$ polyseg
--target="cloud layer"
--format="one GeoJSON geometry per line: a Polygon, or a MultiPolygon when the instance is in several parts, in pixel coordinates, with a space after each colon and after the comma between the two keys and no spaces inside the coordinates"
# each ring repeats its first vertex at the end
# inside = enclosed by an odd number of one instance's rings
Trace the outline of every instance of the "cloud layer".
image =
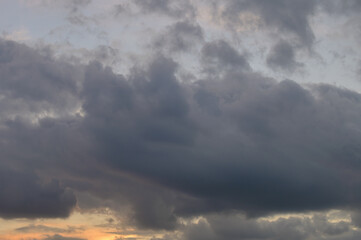
{"type": "MultiPolygon", "coordinates": [[[[2,68],[4,99],[12,104],[23,100],[27,102],[13,117],[3,119],[1,133],[4,164],[14,168],[30,164],[43,175],[55,166],[72,177],[76,172],[87,177],[94,171],[92,165],[132,176],[176,191],[176,200],[169,202],[174,216],[180,216],[234,209],[245,211],[249,216],[275,212],[318,210],[336,208],[358,207],[360,196],[357,189],[360,185],[359,173],[360,135],[358,127],[361,97],[358,93],[328,85],[311,85],[306,88],[290,80],[279,82],[262,76],[249,70],[246,59],[223,42],[207,43],[204,48],[205,69],[228,69],[224,73],[210,79],[187,83],[180,82],[177,78],[177,62],[161,55],[155,55],[147,67],[134,69],[129,76],[118,75],[94,62],[84,67],[84,75],[80,74],[77,68],[54,59],[50,60],[56,68],[68,67],[70,76],[84,76],[78,79],[66,78],[67,83],[61,83],[65,71],[57,73],[50,65],[43,63],[45,57],[33,50],[13,42],[2,42],[13,47],[14,51],[8,51],[9,66],[2,68]],[[61,116],[41,115],[49,106],[65,109],[69,112],[61,116]],[[29,52],[34,54],[33,61],[20,64],[24,59],[24,55],[29,52]],[[81,105],[82,114],[72,113],[72,106],[81,105]],[[28,117],[28,108],[40,111],[36,116],[28,117]],[[9,69],[15,71],[18,77],[7,77],[9,69]],[[58,102],[62,99],[72,102],[67,106],[58,102]],[[23,83],[22,87],[11,87],[18,82],[23,83]],[[185,194],[187,200],[182,200],[179,194],[185,194]],[[37,95],[32,95],[32,89],[39,91],[37,95]],[[40,82],[28,82],[33,78],[40,82]]],[[[70,200],[59,200],[67,209],[74,204],[73,198],[65,197],[70,200]]],[[[12,216],[11,209],[5,204],[4,209],[3,217],[12,216]]],[[[43,191],[59,191],[45,187],[35,191],[41,196],[43,191]]],[[[20,175],[18,180],[31,184],[32,180],[20,175]]],[[[21,209],[16,206],[14,210],[14,216],[21,216],[21,209]]],[[[20,184],[13,187],[17,193],[20,187],[27,187],[20,184]]],[[[110,182],[114,189],[118,183],[110,182]]],[[[59,208],[60,216],[66,216],[59,208]]],[[[28,214],[24,208],[24,217],[28,214]]]]}
{"type": "MultiPolygon", "coordinates": [[[[326,83],[302,83],[289,79],[280,80],[267,75],[267,71],[294,74],[308,66],[302,59],[317,55],[317,33],[311,18],[320,11],[331,16],[356,16],[360,1],[346,1],[341,4],[333,1],[237,0],[214,1],[210,3],[160,0],[156,1],[137,1],[117,6],[116,18],[123,14],[146,17],[159,16],[168,21],[161,30],[148,31],[150,37],[142,45],[146,50],[131,54],[103,44],[92,50],[79,49],[81,58],[58,53],[52,44],[22,44],[4,39],[0,41],[0,217],[5,219],[66,218],[74,211],[96,211],[101,208],[110,209],[125,225],[134,227],[139,231],[161,232],[164,239],[358,239],[360,235],[361,169],[361,93],[326,83]],[[246,16],[256,19],[257,25],[253,30],[267,39],[274,36],[263,52],[265,68],[254,65],[252,49],[244,48],[238,32],[246,16]],[[220,26],[237,35],[234,40],[216,34],[220,26]],[[330,217],[329,210],[349,212],[349,218],[342,216],[330,217]],[[203,19],[208,19],[212,31],[207,32],[203,19]],[[214,14],[210,20],[205,16],[210,12],[214,14]],[[118,64],[128,70],[122,71],[117,68],[118,64]]],[[[23,233],[42,231],[48,234],[42,239],[81,239],[58,235],[72,233],[63,228],[37,224],[15,229],[23,233]]],[[[81,15],[92,22],[91,17],[82,15],[82,9],[90,5],[92,1],[72,1],[64,6],[72,20],[69,24],[87,26],[86,22],[81,24],[73,22],[81,15]]],[[[64,4],[42,1],[42,5],[52,7],[64,4]]],[[[106,224],[113,224],[113,219],[106,224]]]]}

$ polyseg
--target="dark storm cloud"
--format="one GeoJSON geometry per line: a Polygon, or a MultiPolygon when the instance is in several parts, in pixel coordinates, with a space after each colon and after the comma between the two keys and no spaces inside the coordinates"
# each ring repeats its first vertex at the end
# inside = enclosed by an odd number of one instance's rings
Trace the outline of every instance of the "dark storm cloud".
{"type": "Polygon", "coordinates": [[[0,217],[7,218],[17,218],[21,217],[32,218],[45,217],[49,218],[68,217],[75,206],[76,202],[75,196],[72,192],[61,187],[57,181],[53,181],[48,183],[40,181],[35,175],[13,171],[9,169],[2,168],[0,171],[0,217]]]}
{"type": "Polygon", "coordinates": [[[61,61],[54,61],[51,56],[47,51],[43,51],[43,55],[38,52],[23,45],[12,42],[0,40],[0,73],[1,77],[0,86],[0,93],[3,97],[0,103],[0,121],[10,117],[31,115],[35,113],[46,112],[54,112],[61,115],[66,113],[75,107],[77,87],[78,83],[76,79],[82,71],[77,70],[75,72],[74,66],[61,61]]]}
{"type": "MultiPolygon", "coordinates": [[[[96,66],[89,66],[84,88],[86,118],[85,123],[90,132],[94,133],[99,158],[106,163],[120,170],[187,194],[196,198],[180,201],[168,202],[171,213],[179,216],[231,209],[241,209],[251,215],[255,215],[273,212],[302,211],[357,206],[359,180],[357,174],[359,167],[358,159],[360,135],[355,129],[360,118],[359,110],[361,97],[357,93],[326,85],[312,86],[312,92],[291,81],[275,82],[253,73],[231,72],[222,79],[203,81],[188,85],[177,82],[175,76],[176,66],[173,61],[160,56],[144,71],[136,71],[129,82],[96,66]],[[206,101],[211,101],[215,111],[209,111],[210,105],[206,101]],[[355,172],[349,176],[348,171],[355,172]]],[[[173,218],[169,215],[165,219],[173,218]]],[[[167,204],[161,201],[160,205],[167,204]]]]}
{"type": "MultiPolygon", "coordinates": [[[[60,185],[58,181],[45,180],[35,174],[34,168],[43,167],[43,161],[49,160],[48,156],[54,156],[54,152],[44,155],[40,154],[52,149],[43,144],[45,135],[37,135],[38,131],[29,126],[29,122],[34,121],[37,115],[47,114],[66,115],[77,105],[75,96],[77,83],[76,78],[81,71],[75,71],[74,67],[61,61],[54,61],[50,55],[45,51],[41,54],[35,50],[18,43],[0,40],[0,67],[1,79],[0,84],[1,88],[0,92],[1,98],[0,122],[1,128],[0,135],[2,140],[0,145],[1,153],[1,184],[0,217],[9,218],[25,217],[29,218],[46,217],[68,217],[76,203],[74,194],[60,185]],[[37,162],[38,155],[42,155],[37,162]]],[[[58,138],[51,135],[49,143],[58,138]]],[[[54,148],[59,144],[55,143],[54,148]]]]}
{"type": "MultiPolygon", "coordinates": [[[[179,218],[232,210],[240,211],[252,216],[284,212],[298,212],[339,208],[358,208],[360,202],[361,134],[358,127],[361,117],[361,95],[355,92],[323,84],[304,87],[290,80],[278,82],[251,71],[246,57],[224,41],[205,43],[202,52],[202,65],[207,73],[215,72],[223,74],[205,74],[207,79],[199,79],[194,82],[179,82],[177,75],[179,66],[175,61],[162,55],[155,55],[145,67],[135,66],[127,76],[116,74],[110,68],[94,62],[84,67],[65,63],[50,57],[47,62],[33,49],[11,42],[6,42],[0,56],[3,72],[0,84],[4,86],[2,102],[14,103],[25,97],[34,109],[42,109],[42,104],[71,113],[54,117],[46,116],[35,123],[21,116],[30,107],[24,102],[15,119],[7,119],[0,130],[1,162],[3,166],[25,172],[36,172],[40,179],[23,174],[2,174],[4,188],[14,183],[14,188],[5,188],[1,210],[2,217],[42,217],[67,216],[75,203],[74,195],[60,185],[110,201],[128,204],[132,212],[129,217],[137,227],[168,230],[180,227],[179,218]],[[62,184],[39,184],[44,177],[56,177],[62,184]],[[66,104],[69,96],[71,105],[82,104],[82,114],[76,115],[71,107],[66,104]],[[33,79],[31,85],[27,85],[26,79],[33,79]],[[28,196],[26,189],[32,189],[28,196]]],[[[343,232],[342,227],[327,232],[343,232]]]]}
{"type": "Polygon", "coordinates": [[[302,65],[302,64],[296,61],[295,56],[295,51],[292,45],[286,41],[285,41],[280,40],[276,45],[274,45],[269,54],[267,57],[266,62],[268,66],[275,70],[282,70],[290,72],[292,72],[298,68],[303,66],[302,65]]]}
{"type": "Polygon", "coordinates": [[[141,197],[139,193],[135,194],[133,205],[134,214],[132,216],[133,221],[138,227],[148,229],[161,229],[172,230],[177,227],[177,220],[173,209],[173,202],[170,201],[170,197],[159,191],[155,193],[145,189],[141,197]]]}
{"type": "Polygon", "coordinates": [[[273,212],[302,211],[345,207],[349,205],[358,206],[357,188],[359,181],[357,177],[345,177],[347,171],[358,171],[359,167],[358,159],[360,135],[355,129],[360,118],[359,104],[361,97],[357,93],[326,85],[312,86],[312,92],[291,81],[275,82],[253,73],[233,72],[216,81],[201,81],[190,85],[178,83],[175,76],[176,66],[173,61],[159,56],[146,71],[139,71],[132,76],[131,81],[127,81],[94,65],[89,67],[84,87],[86,117],[84,121],[87,127],[97,141],[99,157],[107,164],[124,171],[196,197],[193,201],[174,202],[173,211],[176,215],[190,215],[203,212],[230,209],[241,209],[252,215],[273,212]],[[209,111],[207,101],[218,102],[217,111],[209,111]]]}
{"type": "Polygon", "coordinates": [[[198,24],[187,21],[180,21],[168,27],[164,33],[157,37],[154,43],[154,46],[159,49],[165,49],[172,53],[175,52],[185,52],[190,50],[200,42],[202,42],[204,37],[202,28],[198,24]]]}
{"type": "Polygon", "coordinates": [[[313,44],[315,37],[309,22],[309,17],[313,15],[317,4],[315,0],[297,0],[293,1],[281,0],[227,0],[225,3],[225,8],[222,13],[222,17],[230,22],[231,28],[235,23],[242,24],[242,22],[239,18],[239,14],[246,11],[250,11],[259,15],[262,19],[263,23],[266,28],[273,28],[282,33],[291,34],[297,37],[299,43],[305,46],[310,46],[313,44]]]}

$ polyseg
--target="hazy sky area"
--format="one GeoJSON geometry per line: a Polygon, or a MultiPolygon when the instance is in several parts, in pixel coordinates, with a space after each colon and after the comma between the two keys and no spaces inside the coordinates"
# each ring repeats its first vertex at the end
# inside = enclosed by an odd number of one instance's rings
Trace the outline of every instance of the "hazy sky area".
{"type": "Polygon", "coordinates": [[[361,234],[361,0],[79,0],[0,0],[0,240],[295,240],[360,240],[361,234]]]}

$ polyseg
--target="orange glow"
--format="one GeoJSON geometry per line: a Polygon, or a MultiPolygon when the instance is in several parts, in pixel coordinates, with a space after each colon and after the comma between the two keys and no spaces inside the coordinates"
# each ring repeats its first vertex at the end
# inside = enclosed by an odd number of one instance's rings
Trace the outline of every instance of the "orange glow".
{"type": "Polygon", "coordinates": [[[58,234],[64,237],[68,237],[85,239],[90,240],[112,240],[116,239],[120,237],[125,238],[133,237],[137,237],[139,236],[131,235],[117,235],[110,233],[107,232],[102,229],[96,228],[92,228],[94,229],[87,229],[81,232],[77,233],[46,233],[42,232],[36,233],[18,233],[13,231],[6,234],[0,234],[0,240],[25,240],[42,239],[58,234]]]}
{"type": "Polygon", "coordinates": [[[128,234],[122,234],[116,226],[119,227],[119,225],[113,224],[109,224],[107,220],[112,217],[111,213],[83,213],[75,212],[69,219],[44,219],[30,220],[24,219],[6,220],[0,219],[0,240],[29,240],[38,239],[40,240],[57,234],[63,237],[68,237],[85,239],[90,240],[114,240],[120,238],[127,238],[148,239],[134,234],[129,234],[129,229],[127,230],[128,234]]]}

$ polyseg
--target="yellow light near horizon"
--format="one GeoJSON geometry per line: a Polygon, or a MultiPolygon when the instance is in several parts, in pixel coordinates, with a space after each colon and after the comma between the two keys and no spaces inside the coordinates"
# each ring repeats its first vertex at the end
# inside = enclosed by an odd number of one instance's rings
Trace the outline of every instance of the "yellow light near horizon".
{"type": "Polygon", "coordinates": [[[68,219],[35,219],[31,220],[27,219],[12,219],[8,220],[0,219],[0,240],[35,240],[33,239],[41,240],[54,235],[58,234],[63,237],[74,238],[79,238],[89,240],[113,240],[121,238],[124,239],[133,239],[135,238],[141,240],[150,239],[151,236],[136,234],[136,229],[128,228],[124,234],[115,225],[107,224],[110,217],[114,218],[111,212],[107,211],[91,212],[78,212],[73,213],[68,219]],[[29,227],[29,229],[25,231],[19,231],[19,228],[29,227]],[[67,230],[72,230],[71,232],[67,232],[67,230]],[[54,231],[51,231],[52,227],[54,231]]]}
{"type": "Polygon", "coordinates": [[[119,229],[115,229],[114,226],[106,225],[108,218],[113,215],[100,213],[86,213],[74,212],[68,219],[36,219],[32,220],[26,219],[12,219],[8,220],[0,219],[0,240],[20,240],[41,239],[58,234],[64,237],[68,237],[81,238],[89,240],[113,240],[120,236],[120,234],[114,234],[114,232],[119,232],[119,229]],[[19,228],[29,227],[28,231],[19,231],[19,228]],[[38,228],[35,226],[44,226],[50,229],[38,228]],[[74,229],[72,232],[66,232],[70,229],[74,229]],[[50,231],[52,227],[55,231],[50,231]]]}
{"type": "MultiPolygon", "coordinates": [[[[117,235],[116,235],[102,231],[102,229],[89,229],[81,233],[73,234],[60,233],[61,237],[78,238],[90,240],[113,240],[121,236],[117,235]]],[[[49,236],[52,236],[56,234],[54,233],[19,233],[11,232],[13,233],[4,234],[0,235],[0,240],[18,240],[43,239],[49,236]]],[[[123,236],[123,238],[126,238],[131,236],[123,236]]]]}

